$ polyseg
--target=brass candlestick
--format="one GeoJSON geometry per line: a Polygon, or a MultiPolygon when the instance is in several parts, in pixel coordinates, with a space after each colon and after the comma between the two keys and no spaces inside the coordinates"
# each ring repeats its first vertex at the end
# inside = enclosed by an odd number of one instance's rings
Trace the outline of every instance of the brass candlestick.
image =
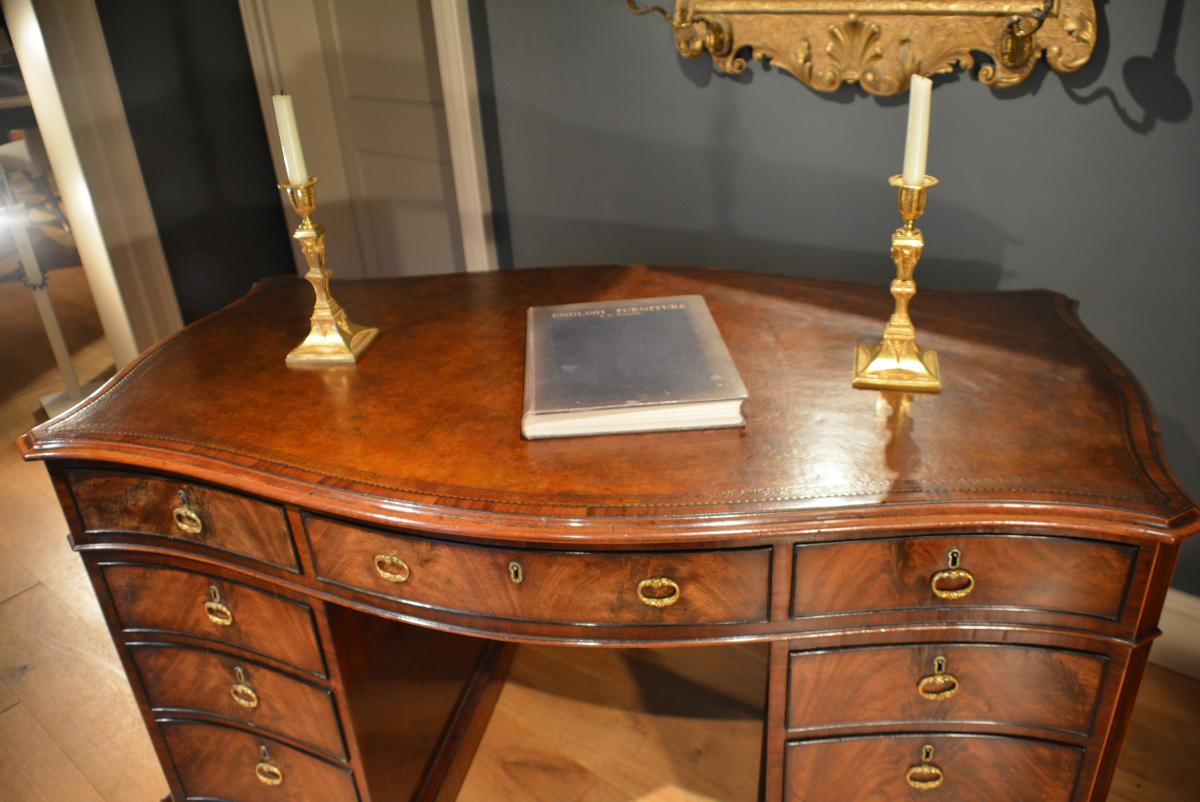
{"type": "Polygon", "coordinates": [[[919,348],[916,342],[915,329],[907,308],[917,292],[913,274],[924,247],[923,234],[914,226],[925,210],[928,190],[939,182],[936,178],[925,176],[920,186],[905,186],[902,176],[893,176],[888,183],[898,189],[898,206],[904,225],[895,231],[892,238],[891,254],[896,266],[897,275],[891,284],[891,293],[895,299],[895,309],[884,329],[883,339],[874,346],[856,346],[854,388],[911,392],[936,393],[942,391],[937,353],[919,348]]]}
{"type": "Polygon", "coordinates": [[[325,228],[313,222],[312,217],[317,205],[315,185],[319,179],[312,177],[301,184],[279,184],[280,188],[286,190],[292,206],[301,218],[301,222],[292,235],[300,244],[308,267],[305,277],[312,285],[316,296],[309,334],[302,343],[286,355],[286,364],[290,366],[320,366],[353,364],[378,334],[378,328],[364,327],[350,322],[345,312],[333,297],[328,286],[332,272],[325,266],[325,228]]]}

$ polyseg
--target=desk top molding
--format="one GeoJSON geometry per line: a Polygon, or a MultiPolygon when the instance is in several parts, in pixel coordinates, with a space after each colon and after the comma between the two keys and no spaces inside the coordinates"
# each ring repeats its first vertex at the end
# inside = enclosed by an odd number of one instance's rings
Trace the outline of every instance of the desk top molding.
{"type": "MultiPolygon", "coordinates": [[[[930,501],[953,506],[945,525],[1090,531],[1174,541],[1200,528],[1197,512],[1166,466],[1149,402],[1129,372],[1081,326],[1070,299],[1045,291],[990,293],[924,291],[916,309],[928,346],[942,353],[949,381],[942,396],[913,399],[911,419],[897,421],[878,412],[879,394],[850,389],[849,364],[853,344],[869,338],[891,299],[879,288],[838,282],[711,270],[632,267],[561,268],[348,283],[337,288],[348,307],[382,331],[379,342],[357,367],[319,371],[287,369],[281,357],[306,324],[307,285],[297,278],[274,279],[149,351],[81,405],[27,434],[19,444],[26,458],[112,463],[153,470],[184,469],[213,484],[237,484],[262,496],[349,518],[428,531],[535,542],[577,541],[596,546],[724,539],[745,531],[904,530],[915,507],[931,514],[930,501]],[[534,305],[693,293],[704,295],[751,392],[745,429],[525,441],[519,437],[526,307],[534,305]]],[[[939,516],[924,514],[920,529],[937,528],[939,516]]]]}

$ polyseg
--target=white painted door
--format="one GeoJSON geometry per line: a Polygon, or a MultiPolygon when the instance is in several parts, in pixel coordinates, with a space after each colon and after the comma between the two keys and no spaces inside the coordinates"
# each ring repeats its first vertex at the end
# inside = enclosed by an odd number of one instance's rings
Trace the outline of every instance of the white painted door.
{"type": "MultiPolygon", "coordinates": [[[[319,177],[317,221],[326,225],[330,267],[338,277],[370,277],[457,272],[465,268],[435,44],[433,19],[429,0],[242,0],[243,15],[264,110],[269,109],[269,95],[282,89],[293,96],[308,168],[319,177]]],[[[270,135],[275,133],[272,114],[264,113],[270,135]]],[[[289,208],[288,224],[297,222],[289,208]]]]}

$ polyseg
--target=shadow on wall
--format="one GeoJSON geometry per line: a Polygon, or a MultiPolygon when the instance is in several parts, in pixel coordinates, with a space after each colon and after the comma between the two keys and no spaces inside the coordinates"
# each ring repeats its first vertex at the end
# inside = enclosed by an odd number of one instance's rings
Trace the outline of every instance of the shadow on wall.
{"type": "MultiPolygon", "coordinates": [[[[648,136],[575,125],[534,106],[512,103],[511,113],[529,121],[526,129],[572,153],[552,164],[536,158],[510,168],[519,171],[540,211],[510,212],[504,223],[519,234],[524,267],[551,264],[635,263],[720,267],[885,284],[895,273],[888,255],[890,232],[900,224],[893,193],[878,191],[877,182],[837,170],[836,166],[767,159],[736,139],[740,124],[735,114],[715,115],[705,148],[689,148],[648,136]],[[818,245],[828,230],[844,230],[848,223],[869,234],[855,250],[818,245]],[[641,195],[637,187],[649,177],[689,201],[667,211],[656,206],[662,189],[641,195]],[[826,199],[814,198],[807,188],[839,186],[838,193],[826,199]],[[787,240],[764,237],[758,231],[789,231],[787,240]],[[623,198],[621,205],[594,204],[596,198],[623,198]],[[619,170],[596,171],[596,162],[621,165],[619,170]],[[855,198],[871,198],[871,207],[855,207],[855,198]],[[586,254],[582,260],[563,259],[562,254],[586,254]],[[795,198],[793,207],[773,198],[795,198]]],[[[1005,277],[1005,250],[1023,243],[989,217],[947,201],[923,228],[941,253],[927,252],[919,271],[924,286],[973,290],[997,289],[1005,277]],[[973,255],[968,259],[945,255],[956,251],[973,255]]]]}
{"type": "MultiPolygon", "coordinates": [[[[533,232],[548,250],[561,252],[565,242],[597,258],[568,262],[561,259],[520,265],[524,268],[572,264],[636,264],[711,267],[876,284],[885,290],[896,269],[887,256],[888,243],[882,240],[876,247],[855,251],[817,246],[795,241],[765,240],[716,227],[706,230],[668,228],[614,220],[577,220],[544,216],[520,215],[518,224],[522,231],[533,232]]],[[[921,260],[921,281],[930,287],[965,290],[997,290],[1006,272],[997,261],[932,256],[921,260]]]]}
{"type": "Polygon", "coordinates": [[[192,321],[243,295],[253,282],[266,276],[293,271],[266,133],[255,90],[237,4],[189,2],[159,3],[148,0],[98,0],[96,5],[168,267],[185,322],[192,321]]]}
{"type": "MultiPolygon", "coordinates": [[[[1183,122],[1190,118],[1193,105],[1189,89],[1178,74],[1175,60],[1183,13],[1184,0],[1167,0],[1156,48],[1151,57],[1140,56],[1129,59],[1122,68],[1122,75],[1127,91],[1141,109],[1140,119],[1121,105],[1115,91],[1106,85],[1087,93],[1082,91],[1096,80],[1104,69],[1109,50],[1108,37],[1100,36],[1093,59],[1078,73],[1064,77],[1064,86],[1069,97],[1082,106],[1105,98],[1110,101],[1116,114],[1129,129],[1144,135],[1154,130],[1158,121],[1175,124],[1183,122]]],[[[1105,0],[1100,0],[1097,6],[1101,30],[1105,30],[1105,0]]]]}

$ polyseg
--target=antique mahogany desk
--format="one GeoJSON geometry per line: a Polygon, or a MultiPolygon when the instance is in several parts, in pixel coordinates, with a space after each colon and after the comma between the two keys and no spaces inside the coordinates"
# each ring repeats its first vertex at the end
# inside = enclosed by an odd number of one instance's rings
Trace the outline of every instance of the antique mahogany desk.
{"type": "Polygon", "coordinates": [[[337,293],[356,319],[382,331],[356,368],[287,370],[282,359],[306,331],[312,290],[299,279],[274,279],[147,353],[89,400],[22,439],[25,457],[46,460],[175,799],[395,802],[454,799],[500,688],[511,641],[611,646],[770,641],[761,795],[771,801],[935,800],[1076,802],[1105,799],[1181,540],[1198,528],[1197,510],[1168,472],[1148,402],[1127,370],[1079,325],[1069,300],[1050,293],[922,292],[916,308],[924,344],[941,354],[945,392],[908,401],[850,389],[852,345],[875,338],[893,303],[883,287],[713,271],[629,267],[537,270],[343,284],[337,293]],[[532,441],[519,438],[526,307],[532,305],[696,293],[704,295],[751,392],[745,429],[532,441]]]}

